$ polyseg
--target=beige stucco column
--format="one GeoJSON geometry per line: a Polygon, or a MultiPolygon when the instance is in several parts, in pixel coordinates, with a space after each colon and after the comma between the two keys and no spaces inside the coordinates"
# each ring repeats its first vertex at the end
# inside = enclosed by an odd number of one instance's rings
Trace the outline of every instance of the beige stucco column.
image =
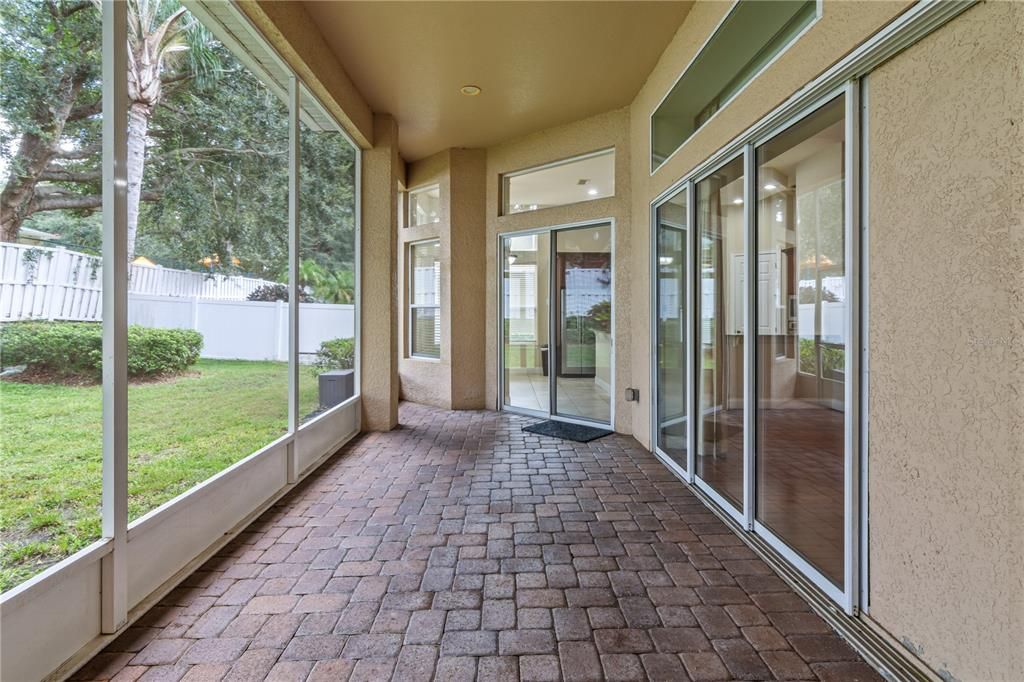
{"type": "Polygon", "coordinates": [[[485,407],[486,298],[486,151],[481,149],[451,149],[450,154],[450,232],[449,239],[450,286],[449,293],[451,362],[451,409],[481,409],[485,407]]]}
{"type": "Polygon", "coordinates": [[[362,424],[364,430],[380,431],[393,429],[398,424],[398,404],[399,400],[396,253],[398,217],[398,183],[404,174],[398,150],[398,131],[396,121],[389,115],[374,114],[374,146],[363,153],[362,161],[361,212],[361,283],[360,373],[362,400],[362,424]]]}

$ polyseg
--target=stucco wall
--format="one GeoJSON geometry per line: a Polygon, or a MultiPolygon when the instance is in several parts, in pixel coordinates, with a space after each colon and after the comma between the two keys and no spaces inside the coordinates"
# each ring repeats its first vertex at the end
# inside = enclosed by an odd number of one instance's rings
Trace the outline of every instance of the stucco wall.
{"type": "Polygon", "coordinates": [[[486,256],[486,406],[492,410],[498,406],[497,344],[498,280],[495,261],[499,234],[590,221],[598,222],[615,220],[615,235],[613,269],[613,301],[615,321],[615,369],[614,426],[617,431],[630,433],[632,425],[628,405],[622,398],[624,388],[633,385],[630,360],[633,329],[631,301],[630,257],[632,229],[630,225],[630,151],[628,143],[629,110],[625,108],[546,130],[487,149],[486,221],[487,225],[486,256]],[[615,166],[615,196],[590,201],[504,216],[500,215],[500,174],[510,172],[614,146],[616,151],[615,166]]]}
{"type": "Polygon", "coordinates": [[[439,222],[398,229],[399,249],[398,253],[400,289],[397,293],[401,303],[399,368],[402,399],[452,409],[479,409],[484,407],[484,376],[485,254],[485,150],[449,149],[408,165],[407,172],[407,189],[437,185],[440,190],[439,222]],[[412,357],[408,346],[407,317],[408,271],[408,243],[431,239],[440,240],[441,284],[441,352],[439,360],[412,357]]]}
{"type": "Polygon", "coordinates": [[[977,6],[875,71],[869,76],[870,284],[870,616],[949,680],[1024,680],[1024,386],[1024,73],[1024,4],[993,2],[977,6]]]}
{"type": "Polygon", "coordinates": [[[374,115],[374,138],[377,144],[362,155],[361,209],[362,213],[360,253],[360,377],[363,413],[362,424],[367,430],[391,430],[398,422],[399,377],[397,360],[399,351],[398,337],[397,286],[395,251],[397,247],[397,186],[404,178],[404,167],[398,153],[398,128],[393,118],[386,115],[374,115]]]}
{"type": "Polygon", "coordinates": [[[400,302],[399,372],[401,383],[401,397],[406,400],[446,408],[451,407],[451,315],[450,296],[451,290],[450,215],[450,185],[449,178],[450,152],[446,150],[407,165],[407,189],[415,189],[438,184],[440,191],[439,222],[398,228],[399,289],[396,293],[400,302]],[[409,276],[408,269],[409,243],[431,239],[440,239],[441,287],[441,352],[439,360],[412,357],[409,346],[408,321],[408,306],[409,276]]]}
{"type": "MultiPolygon", "coordinates": [[[[650,172],[649,123],[652,112],[732,6],[733,2],[696,2],[631,105],[630,127],[632,203],[631,268],[636,273],[649,273],[650,245],[650,202],[677,181],[890,21],[912,3],[907,0],[868,2],[844,2],[840,0],[825,0],[821,17],[807,32],[696,133],[654,173],[650,172]]],[[[631,291],[632,372],[635,385],[641,389],[641,402],[632,404],[632,432],[641,443],[650,448],[651,423],[650,400],[650,278],[640,275],[631,291]]]]}

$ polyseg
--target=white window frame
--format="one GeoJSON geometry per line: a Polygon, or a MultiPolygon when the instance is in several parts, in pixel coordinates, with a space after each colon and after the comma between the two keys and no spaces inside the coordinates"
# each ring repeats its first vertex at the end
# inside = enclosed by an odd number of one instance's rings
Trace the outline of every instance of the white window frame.
{"type": "Polygon", "coordinates": [[[440,252],[441,241],[438,237],[408,243],[406,252],[407,264],[407,286],[406,290],[407,304],[407,332],[408,356],[412,359],[439,362],[444,351],[442,333],[438,330],[438,356],[415,353],[415,311],[422,309],[432,309],[436,311],[436,324],[440,325],[442,312],[441,297],[441,260],[439,254],[437,264],[438,270],[437,279],[436,304],[423,304],[415,303],[415,273],[413,253],[416,247],[436,244],[440,252]]]}

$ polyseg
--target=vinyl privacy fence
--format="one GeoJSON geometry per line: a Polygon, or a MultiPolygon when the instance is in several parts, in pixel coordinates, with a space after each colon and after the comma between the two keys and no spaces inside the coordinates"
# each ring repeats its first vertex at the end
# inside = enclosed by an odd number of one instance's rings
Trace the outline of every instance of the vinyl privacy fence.
{"type": "MultiPolygon", "coordinates": [[[[284,361],[288,359],[288,335],[287,302],[247,302],[248,295],[260,286],[277,284],[268,280],[238,276],[226,276],[140,265],[131,265],[128,300],[129,323],[150,327],[195,329],[204,336],[203,358],[284,361]]],[[[100,321],[102,317],[101,262],[98,257],[66,249],[5,243],[0,246],[0,323],[27,320],[100,321]]],[[[354,337],[354,305],[300,303],[299,350],[301,360],[309,361],[324,340],[354,337]]]]}

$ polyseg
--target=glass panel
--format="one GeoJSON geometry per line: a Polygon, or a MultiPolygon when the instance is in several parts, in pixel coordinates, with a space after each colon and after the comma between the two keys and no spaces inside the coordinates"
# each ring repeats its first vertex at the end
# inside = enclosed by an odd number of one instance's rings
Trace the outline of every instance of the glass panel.
{"type": "Polygon", "coordinates": [[[699,418],[695,473],[741,511],[743,503],[744,343],[744,258],[745,250],[743,157],[738,157],[696,185],[696,218],[700,244],[699,264],[700,336],[698,412],[699,418]]]}
{"type": "Polygon", "coordinates": [[[611,417],[610,393],[612,384],[611,271],[611,227],[606,225],[555,232],[555,295],[553,303],[556,307],[555,366],[556,399],[554,411],[560,415],[578,417],[608,423],[611,417]]]}
{"type": "Polygon", "coordinates": [[[420,225],[439,222],[440,218],[440,189],[438,185],[426,188],[413,190],[408,193],[408,202],[409,206],[408,217],[408,223],[410,227],[420,225]]]}
{"type": "MultiPolygon", "coordinates": [[[[128,450],[129,519],[141,516],[285,434],[288,428],[288,189],[288,114],[285,104],[187,12],[170,26],[165,41],[182,41],[189,53],[164,62],[161,76],[175,86],[140,90],[129,113],[128,156],[140,163],[141,200],[132,205],[132,182],[129,178],[129,258],[134,259],[128,297],[129,335],[128,450]]],[[[169,1],[153,7],[154,15],[134,30],[153,30],[180,5],[169,1]]]]}
{"type": "Polygon", "coordinates": [[[93,108],[101,99],[101,12],[89,2],[66,15],[44,2],[0,2],[0,172],[3,240],[0,244],[0,300],[4,301],[0,329],[0,425],[0,592],[6,591],[100,538],[102,481],[102,266],[101,169],[102,115],[93,108]],[[46,167],[45,177],[23,170],[46,167]],[[69,116],[69,111],[88,113],[92,114],[69,116]]]}
{"type": "Polygon", "coordinates": [[[844,462],[846,315],[844,216],[844,100],[839,98],[757,149],[758,187],[757,233],[759,255],[757,297],[758,350],[757,359],[757,518],[837,585],[842,587],[844,562],[844,462]]]}
{"type": "Polygon", "coordinates": [[[721,108],[769,62],[790,44],[793,39],[814,20],[816,13],[816,0],[774,0],[770,2],[755,0],[740,0],[653,114],[651,121],[651,170],[656,168],[721,108]]]}
{"type": "Polygon", "coordinates": [[[687,466],[687,445],[688,429],[687,412],[688,370],[691,360],[687,344],[687,301],[688,283],[686,274],[688,261],[687,196],[684,189],[657,208],[656,292],[657,333],[657,446],[685,470],[687,466]]]}
{"type": "Polygon", "coordinates": [[[355,150],[314,98],[302,87],[301,106],[303,110],[300,127],[300,166],[299,191],[300,211],[299,285],[301,290],[299,317],[299,421],[304,422],[352,397],[359,390],[355,383],[355,303],[355,187],[356,157],[355,150]]]}
{"type": "Polygon", "coordinates": [[[614,196],[615,153],[612,149],[600,153],[551,165],[535,170],[530,170],[504,176],[504,214],[524,212],[607,197],[614,196]]]}
{"type": "Polygon", "coordinates": [[[549,233],[504,238],[502,243],[503,289],[503,343],[502,362],[505,405],[547,413],[550,408],[548,370],[549,365],[548,340],[549,317],[548,298],[550,268],[549,233]]]}
{"type": "Polygon", "coordinates": [[[411,263],[410,278],[411,330],[410,351],[412,355],[431,358],[439,358],[441,338],[440,301],[441,272],[440,257],[440,241],[433,241],[410,245],[410,259],[411,263]]]}

